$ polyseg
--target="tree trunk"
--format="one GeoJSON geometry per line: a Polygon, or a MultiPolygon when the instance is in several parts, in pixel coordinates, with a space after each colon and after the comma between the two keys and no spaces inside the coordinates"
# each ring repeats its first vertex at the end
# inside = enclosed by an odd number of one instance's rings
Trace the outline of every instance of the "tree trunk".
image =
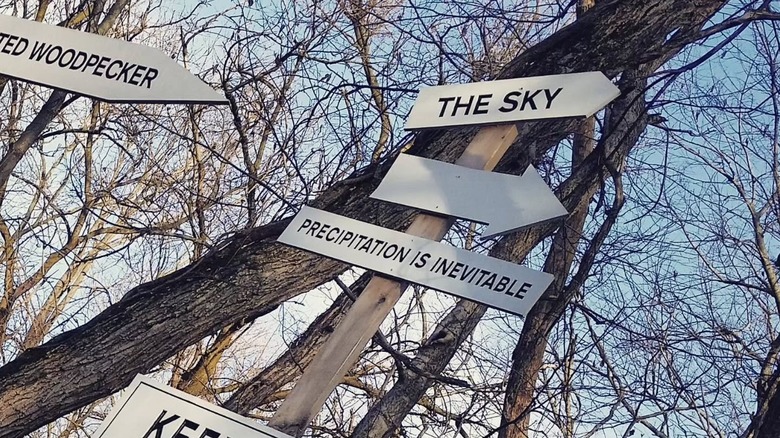
{"type": "MultiPolygon", "coordinates": [[[[563,313],[575,289],[570,288],[567,294],[564,278],[557,278],[528,314],[512,357],[513,364],[510,372],[502,419],[501,438],[528,438],[529,416],[534,394],[536,380],[544,358],[548,335],[563,313]]],[[[624,159],[636,143],[647,124],[647,113],[644,97],[645,81],[644,77],[637,79],[635,74],[624,73],[621,89],[629,90],[612,106],[607,126],[613,127],[602,137],[608,140],[600,144],[595,154],[603,155],[614,149],[613,164],[620,168],[624,159]],[[619,137],[620,143],[611,148],[605,144],[619,137]]],[[[580,210],[574,213],[569,219],[575,229],[582,229],[587,211],[587,203],[583,203],[580,210]]],[[[573,239],[560,248],[563,257],[569,259],[565,266],[570,266],[577,239],[573,239]]],[[[591,191],[586,198],[590,199],[596,192],[599,186],[590,186],[591,191]]],[[[564,276],[568,269],[559,273],[564,276]]]]}
{"type": "MultiPolygon", "coordinates": [[[[289,221],[281,221],[238,234],[225,246],[190,266],[162,278],[136,287],[122,300],[77,329],[69,331],[36,348],[28,350],[0,370],[0,438],[19,437],[73,410],[121,389],[138,373],[146,372],[181,349],[238,320],[268,311],[285,300],[305,292],[330,279],[345,269],[344,264],[276,244],[275,239],[289,221]]],[[[724,4],[725,0],[665,0],[643,1],[614,0],[597,5],[586,16],[520,55],[507,66],[501,78],[600,70],[612,75],[655,58],[667,35],[696,25],[724,4]]],[[[343,182],[324,192],[314,203],[316,207],[397,230],[408,222],[410,211],[366,199],[379,180],[369,178],[343,182]]],[[[518,174],[533,154],[540,155],[572,131],[573,122],[554,120],[521,124],[519,141],[524,147],[511,149],[496,170],[518,174]]],[[[451,162],[459,155],[476,129],[432,130],[419,135],[410,153],[451,162]]],[[[584,188],[575,185],[561,195],[566,206],[566,197],[578,198],[584,188]]],[[[388,168],[389,162],[365,170],[380,175],[388,168]]]]}
{"type": "MultiPolygon", "coordinates": [[[[557,290],[549,288],[529,313],[517,344],[513,353],[513,363],[510,373],[502,418],[501,438],[528,438],[529,417],[537,378],[543,361],[549,333],[560,318],[572,296],[573,288],[567,293],[563,293],[563,287],[557,290]]],[[[615,151],[612,161],[614,166],[621,167],[624,160],[647,126],[647,110],[644,96],[647,85],[647,77],[680,51],[682,47],[674,44],[670,44],[658,49],[656,59],[648,59],[636,68],[623,72],[620,85],[625,94],[612,107],[606,124],[608,128],[606,134],[607,141],[616,136],[622,138],[623,144],[613,148],[599,146],[608,151],[615,151]]],[[[700,14],[683,33],[691,34],[701,29],[707,18],[717,11],[717,7],[712,4],[699,10],[700,14]]]]}

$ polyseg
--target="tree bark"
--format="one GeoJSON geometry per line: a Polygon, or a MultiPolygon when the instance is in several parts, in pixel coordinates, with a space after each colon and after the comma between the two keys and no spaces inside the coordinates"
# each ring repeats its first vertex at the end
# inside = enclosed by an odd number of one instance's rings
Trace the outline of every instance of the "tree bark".
{"type": "MultiPolygon", "coordinates": [[[[568,294],[563,278],[557,278],[528,314],[512,357],[513,363],[510,373],[502,418],[501,438],[526,438],[528,434],[528,421],[538,373],[542,365],[549,332],[559,320],[572,296],[573,289],[569,287],[568,294]]],[[[624,159],[636,143],[647,124],[647,111],[644,98],[645,80],[644,71],[638,79],[635,73],[625,72],[621,84],[621,89],[629,90],[612,107],[607,125],[613,127],[606,134],[606,141],[601,143],[595,153],[601,155],[614,151],[612,162],[616,167],[621,167],[624,159]],[[619,137],[620,143],[611,146],[602,143],[607,143],[619,137]]],[[[580,210],[576,212],[569,218],[578,229],[582,229],[587,211],[587,203],[583,203],[580,210]]],[[[565,265],[570,266],[576,244],[576,240],[563,243],[569,248],[561,247],[562,256],[567,259],[565,265]]],[[[594,195],[599,186],[591,186],[587,199],[594,195]]]]}
{"type": "MultiPolygon", "coordinates": [[[[275,239],[287,224],[285,220],[237,234],[227,245],[190,266],[157,280],[137,286],[121,301],[105,310],[83,326],[65,333],[40,346],[26,351],[0,370],[0,438],[19,437],[73,410],[114,392],[127,385],[137,373],[146,372],[176,352],[229,324],[253,314],[262,314],[275,306],[332,278],[346,268],[343,264],[277,244],[275,239]]],[[[724,4],[724,0],[660,0],[646,1],[612,0],[598,5],[581,19],[520,55],[507,66],[502,78],[601,70],[612,75],[655,58],[667,35],[700,24],[707,15],[724,4]]],[[[366,199],[379,180],[371,177],[339,183],[325,192],[312,204],[316,207],[397,230],[409,222],[410,211],[366,199]]],[[[512,148],[496,170],[518,174],[533,156],[541,155],[572,131],[573,122],[555,120],[522,124],[518,141],[524,148],[512,148]]],[[[410,153],[451,162],[459,154],[477,130],[471,128],[428,131],[419,135],[410,153]]],[[[364,174],[383,175],[390,163],[384,163],[367,168],[364,174]]],[[[569,193],[561,192],[563,202],[568,197],[579,198],[582,187],[571,187],[569,193]]]]}
{"type": "MultiPolygon", "coordinates": [[[[529,420],[528,410],[535,387],[534,385],[547,343],[546,336],[537,339],[530,335],[525,335],[526,331],[532,332],[534,323],[526,319],[516,348],[513,354],[513,365],[518,365],[518,361],[525,359],[534,371],[529,379],[521,373],[526,370],[519,366],[513,366],[510,371],[508,386],[504,402],[504,409],[499,437],[526,438],[528,434],[529,420]]],[[[545,272],[554,272],[558,275],[543,298],[549,299],[552,294],[562,299],[569,299],[561,296],[565,287],[566,278],[571,269],[575,252],[583,232],[590,201],[598,190],[598,186],[592,186],[592,188],[579,204],[577,210],[573,211],[562,228],[555,237],[545,267],[545,272]]],[[[574,171],[593,150],[595,145],[595,117],[590,117],[578,126],[572,142],[572,171],[574,171]]],[[[578,16],[593,6],[593,2],[582,1],[578,3],[578,16]]],[[[554,324],[561,318],[562,314],[548,316],[554,319],[554,324]]]]}
{"type": "Polygon", "coordinates": [[[762,409],[757,412],[748,431],[750,434],[750,429],[755,429],[754,438],[774,438],[780,436],[780,368],[779,364],[772,376],[767,388],[763,392],[766,399],[766,409],[762,409]]]}

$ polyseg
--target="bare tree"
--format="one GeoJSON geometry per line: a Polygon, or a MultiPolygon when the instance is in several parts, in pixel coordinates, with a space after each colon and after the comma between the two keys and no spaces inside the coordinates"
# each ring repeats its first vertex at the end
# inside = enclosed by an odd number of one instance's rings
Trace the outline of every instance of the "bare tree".
{"type": "Polygon", "coordinates": [[[0,5],[6,13],[160,47],[227,96],[228,107],[111,105],[9,79],[0,79],[0,225],[3,292],[0,296],[0,436],[85,436],[111,404],[100,401],[125,386],[136,373],[154,372],[176,387],[265,421],[365,283],[343,264],[277,244],[274,240],[303,203],[396,230],[408,224],[415,212],[367,199],[400,151],[452,162],[477,131],[461,128],[405,134],[400,131],[416,89],[423,85],[597,70],[615,78],[623,94],[605,113],[588,121],[556,120],[517,124],[518,140],[497,170],[517,174],[530,163],[538,165],[572,214],[564,223],[548,223],[486,245],[474,243],[475,226],[457,223],[447,238],[451,243],[552,271],[557,279],[522,324],[467,301],[456,302],[418,287],[404,298],[312,426],[315,436],[482,435],[533,436],[535,429],[567,437],[589,436],[610,428],[630,437],[638,429],[656,436],[698,435],[759,437],[776,435],[777,385],[777,242],[776,28],[769,2],[697,0],[534,2],[501,7],[493,2],[294,2],[288,5],[216,4],[201,2],[179,7],[157,2],[88,2],[61,4],[17,0],[0,5]],[[242,338],[319,287],[336,296],[319,317],[309,316],[290,347],[273,357],[242,338]],[[706,76],[702,71],[720,60],[728,67],[749,66],[744,72],[706,76]],[[480,332],[490,325],[511,333],[491,339],[480,332]]]}

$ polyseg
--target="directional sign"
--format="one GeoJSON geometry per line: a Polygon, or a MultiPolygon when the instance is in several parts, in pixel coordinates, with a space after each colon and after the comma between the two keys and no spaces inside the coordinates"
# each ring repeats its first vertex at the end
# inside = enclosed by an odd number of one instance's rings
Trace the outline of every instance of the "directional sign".
{"type": "Polygon", "coordinates": [[[572,117],[588,117],[598,111],[620,94],[619,89],[600,72],[577,73],[523,78],[422,88],[404,127],[408,130],[438,127],[501,123],[537,119],[572,117]]]}
{"type": "Polygon", "coordinates": [[[292,438],[285,434],[264,426],[188,394],[139,375],[126,390],[122,398],[103,422],[94,437],[99,438],[264,438],[292,438]]]}
{"type": "Polygon", "coordinates": [[[110,102],[188,103],[227,104],[225,98],[162,52],[150,47],[79,31],[0,14],[0,74],[93,97],[110,102]]]}
{"type": "Polygon", "coordinates": [[[304,206],[280,236],[277,241],[371,270],[475,301],[519,315],[524,316],[552,281],[554,276],[512,263],[438,242],[391,230],[323,211],[304,206]]]}
{"type": "Polygon", "coordinates": [[[522,177],[473,169],[405,154],[400,154],[391,168],[371,197],[428,211],[489,224],[481,237],[486,238],[515,231],[524,227],[568,214],[533,166],[529,166],[522,177]]]}
{"type": "MultiPolygon", "coordinates": [[[[396,232],[305,207],[293,220],[279,241],[369,269],[447,292],[524,316],[553,279],[551,275],[407,234],[396,232]]],[[[516,127],[497,124],[522,120],[592,115],[621,93],[599,72],[530,78],[423,89],[407,121],[406,129],[479,124],[495,124],[479,130],[458,159],[458,164],[477,169],[491,170],[518,135],[516,127]]],[[[405,285],[373,278],[326,344],[317,354],[269,424],[288,433],[301,435],[328,398],[330,393],[355,362],[357,357],[405,289],[405,285]]],[[[416,234],[439,238],[449,227],[449,223],[428,215],[419,215],[407,230],[416,234]]],[[[463,199],[480,199],[503,189],[490,185],[474,184],[481,192],[463,199]]],[[[492,218],[486,219],[494,229],[518,227],[518,222],[498,224],[492,218]]],[[[406,187],[411,191],[423,190],[428,184],[416,184],[406,187]]],[[[492,203],[483,208],[489,210],[504,207],[492,203]]],[[[435,199],[451,205],[450,196],[435,199]]],[[[553,213],[537,213],[537,217],[553,217],[553,213]]],[[[528,170],[524,179],[536,173],[528,170]]],[[[531,188],[535,183],[522,181],[531,188]]]]}

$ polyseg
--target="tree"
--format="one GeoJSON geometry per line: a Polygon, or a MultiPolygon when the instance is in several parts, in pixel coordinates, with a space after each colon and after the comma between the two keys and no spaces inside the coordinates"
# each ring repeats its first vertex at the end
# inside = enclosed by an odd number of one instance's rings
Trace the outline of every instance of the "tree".
{"type": "MultiPolygon", "coordinates": [[[[433,328],[413,346],[404,345],[401,317],[345,382],[353,400],[365,393],[372,402],[359,422],[343,405],[332,403],[328,421],[316,424],[318,435],[389,436],[409,426],[410,411],[421,433],[431,426],[468,435],[468,430],[517,436],[530,433],[532,412],[540,412],[568,436],[578,434],[572,415],[555,417],[556,402],[572,414],[581,394],[598,394],[574,386],[592,376],[605,378],[614,400],[601,406],[597,395],[586,409],[629,412],[632,418],[615,420],[620,426],[642,424],[660,437],[665,429],[646,417],[642,402],[626,397],[627,377],[637,366],[655,364],[672,380],[670,398],[679,397],[704,417],[709,411],[687,388],[703,377],[683,376],[677,363],[652,349],[670,346],[667,336],[647,322],[634,331],[623,330],[620,317],[630,306],[625,304],[607,319],[578,297],[599,272],[627,269],[609,237],[614,228],[629,237],[621,226],[632,155],[654,119],[654,94],[683,83],[680,78],[724,48],[720,44],[704,55],[689,46],[760,19],[776,19],[765,1],[734,5],[712,0],[604,0],[563,28],[573,14],[571,8],[542,3],[505,11],[486,5],[294,3],[291,7],[256,10],[242,5],[215,12],[205,2],[172,17],[156,3],[137,10],[120,1],[50,9],[46,2],[8,7],[20,15],[146,42],[177,41],[176,56],[225,92],[230,108],[111,106],[55,91],[45,100],[34,101],[38,88],[16,81],[3,81],[4,135],[10,142],[0,163],[4,280],[0,315],[6,326],[0,375],[0,437],[21,436],[119,390],[137,374],[163,368],[175,386],[220,402],[246,413],[278,396],[322,338],[317,328],[333,325],[363,280],[348,288],[287,353],[252,380],[241,378],[228,386],[218,383],[219,365],[248,324],[298,296],[341,276],[348,266],[274,243],[291,213],[304,202],[346,216],[397,229],[408,223],[414,212],[367,199],[399,151],[452,162],[476,131],[470,128],[426,131],[410,139],[396,133],[409,104],[407,93],[422,84],[600,70],[617,80],[623,93],[594,129],[563,120],[518,124],[516,145],[499,164],[498,170],[517,174],[533,161],[558,183],[556,193],[573,214],[556,234],[557,224],[546,224],[501,240],[489,251],[511,261],[531,260],[543,248],[546,267],[560,275],[529,315],[518,338],[503,406],[488,401],[489,379],[447,366],[474,362],[469,342],[487,309],[461,301],[421,327],[433,328]],[[664,340],[646,348],[650,358],[614,363],[620,344],[598,327],[645,340],[664,340]],[[105,286],[89,278],[117,260],[137,270],[127,291],[122,277],[105,286]],[[560,345],[547,346],[548,335],[563,325],[570,345],[556,360],[555,374],[543,375],[543,362],[559,352],[560,345]],[[572,366],[587,349],[582,340],[588,336],[605,369],[572,366]],[[653,74],[680,53],[695,60],[654,79],[653,74]],[[434,393],[452,385],[453,409],[443,408],[434,393]],[[579,132],[570,160],[560,158],[572,132],[579,132]],[[34,263],[36,241],[49,249],[43,264],[34,263]],[[253,392],[257,381],[273,385],[273,391],[253,392]],[[224,57],[215,56],[208,47],[223,47],[224,57]],[[482,389],[464,398],[464,386],[482,389]],[[587,142],[600,133],[591,153],[587,142]],[[53,148],[56,165],[47,164],[53,148]]],[[[746,433],[769,428],[776,387],[776,352],[770,348],[763,354],[764,371],[746,373],[746,382],[760,381],[758,414],[746,433]]],[[[679,214],[679,204],[670,202],[664,218],[686,226],[692,222],[679,214]]],[[[749,344],[723,331],[717,336],[728,345],[749,344]]],[[[469,240],[469,227],[453,232],[454,244],[469,240]]],[[[640,395],[649,400],[662,385],[644,380],[649,389],[640,395]]],[[[760,271],[772,282],[764,244],[760,271]]],[[[593,428],[610,427],[614,414],[605,413],[593,428]]],[[[428,301],[415,295],[409,304],[423,309],[428,301]]],[[[672,403],[657,415],[672,415],[680,405],[672,403]]],[[[696,156],[684,143],[674,149],[696,156]]],[[[751,214],[753,226],[766,216],[751,214]]],[[[715,307],[705,320],[714,322],[715,307]]]]}

